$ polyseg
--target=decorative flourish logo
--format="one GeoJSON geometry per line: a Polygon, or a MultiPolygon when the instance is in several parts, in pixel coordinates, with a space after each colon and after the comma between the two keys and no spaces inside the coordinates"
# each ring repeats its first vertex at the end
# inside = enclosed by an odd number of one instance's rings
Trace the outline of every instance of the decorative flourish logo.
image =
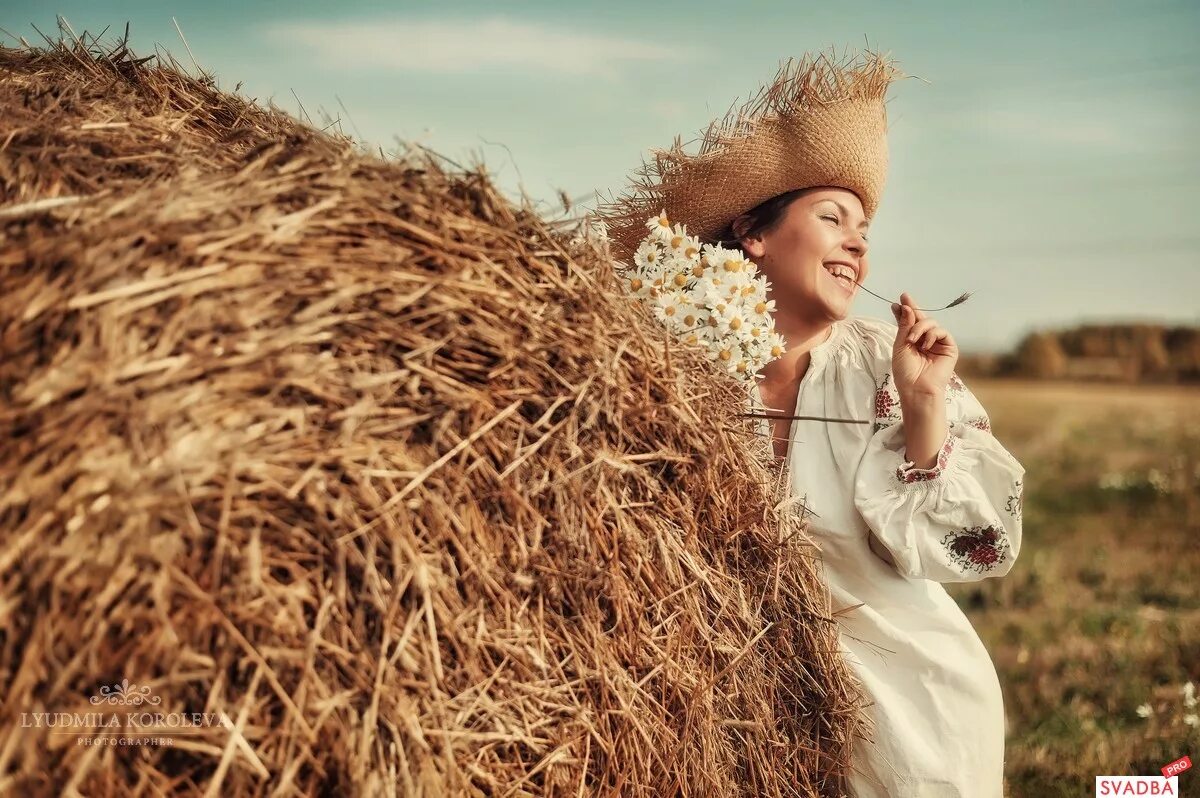
{"type": "Polygon", "coordinates": [[[143,704],[157,705],[161,703],[161,698],[152,694],[151,689],[147,686],[138,686],[130,684],[127,678],[123,678],[120,684],[112,685],[105,685],[100,688],[99,694],[91,696],[90,701],[93,705],[105,704],[127,706],[139,706],[143,704]]]}
{"type": "Polygon", "coordinates": [[[21,728],[48,730],[49,735],[75,735],[77,745],[101,746],[174,745],[174,737],[182,735],[203,735],[211,728],[232,726],[225,712],[198,712],[151,710],[164,702],[162,698],[153,694],[149,686],[139,686],[124,678],[119,683],[103,686],[88,700],[95,709],[84,712],[65,711],[22,712],[21,728]]]}

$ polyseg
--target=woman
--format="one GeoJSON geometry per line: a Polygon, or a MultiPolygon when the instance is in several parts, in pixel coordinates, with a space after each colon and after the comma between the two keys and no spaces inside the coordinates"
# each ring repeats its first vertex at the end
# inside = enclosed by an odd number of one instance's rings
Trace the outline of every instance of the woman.
{"type": "Polygon", "coordinates": [[[1011,570],[1021,545],[1022,465],[993,437],[986,411],[954,371],[959,352],[953,337],[904,293],[892,307],[895,323],[850,315],[850,308],[868,274],[868,230],[882,189],[885,163],[883,92],[894,74],[889,63],[877,57],[849,67],[805,59],[797,70],[788,63],[765,93],[771,102],[752,101],[730,126],[728,119],[709,131],[699,156],[663,153],[636,194],[602,210],[618,258],[632,245],[630,223],[651,207],[664,207],[670,218],[691,224],[693,234],[741,248],[766,277],[775,303],[774,324],[787,341],[787,352],[764,368],[753,400],[790,417],[763,421],[795,492],[803,494],[838,622],[841,649],[872,700],[873,739],[855,742],[848,788],[858,798],[925,796],[988,798],[1003,796],[1004,710],[996,671],[975,630],[941,584],[1000,576],[1011,570]],[[858,423],[790,420],[791,415],[866,421],[858,423]]]}
{"type": "Polygon", "coordinates": [[[985,410],[953,371],[959,353],[951,333],[916,308],[910,294],[902,293],[895,324],[864,317],[849,318],[850,305],[869,272],[862,206],[855,193],[839,188],[812,188],[783,195],[736,219],[733,233],[770,282],[777,330],[789,341],[786,354],[765,368],[759,390],[766,405],[789,415],[871,420],[871,425],[771,420],[776,456],[784,460],[793,489],[804,492],[835,613],[860,604],[855,611],[838,615],[842,650],[873,701],[874,740],[856,752],[851,785],[855,796],[1002,796],[1005,712],[995,668],[972,626],[941,584],[1004,575],[1020,551],[1022,467],[992,435],[985,410]]]}

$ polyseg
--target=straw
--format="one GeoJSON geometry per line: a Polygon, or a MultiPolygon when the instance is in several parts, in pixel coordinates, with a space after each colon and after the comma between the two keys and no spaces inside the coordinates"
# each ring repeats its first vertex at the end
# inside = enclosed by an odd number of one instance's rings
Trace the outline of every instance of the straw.
{"type": "Polygon", "coordinates": [[[0,426],[0,598],[4,712],[0,735],[0,783],[8,794],[160,795],[841,796],[852,740],[866,732],[863,695],[838,651],[836,627],[803,513],[770,467],[768,445],[734,417],[740,405],[730,381],[669,339],[647,312],[622,295],[605,250],[573,220],[552,224],[499,194],[482,169],[449,170],[433,155],[388,160],[198,79],[135,57],[124,42],[104,48],[86,34],[40,48],[0,49],[0,107],[7,129],[0,153],[0,426]],[[223,713],[224,720],[165,746],[96,746],[23,722],[31,712],[85,712],[100,688],[127,680],[162,699],[155,711],[223,713]]]}

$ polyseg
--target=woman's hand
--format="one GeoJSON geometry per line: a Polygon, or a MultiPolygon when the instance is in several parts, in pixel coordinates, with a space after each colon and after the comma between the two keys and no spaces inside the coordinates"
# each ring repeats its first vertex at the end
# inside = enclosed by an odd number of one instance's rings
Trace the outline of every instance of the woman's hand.
{"type": "Polygon", "coordinates": [[[893,349],[892,370],[896,388],[902,399],[906,397],[943,397],[959,356],[959,348],[950,333],[918,309],[911,295],[906,292],[901,294],[900,303],[893,303],[892,309],[897,321],[898,329],[893,349]]]}

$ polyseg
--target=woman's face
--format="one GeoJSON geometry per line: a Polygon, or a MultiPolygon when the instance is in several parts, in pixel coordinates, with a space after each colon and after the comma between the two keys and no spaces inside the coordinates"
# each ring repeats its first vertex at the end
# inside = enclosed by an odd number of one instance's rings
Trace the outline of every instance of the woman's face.
{"type": "Polygon", "coordinates": [[[777,313],[813,321],[828,319],[844,319],[859,289],[855,283],[864,283],[869,270],[867,259],[867,224],[861,202],[853,192],[842,188],[820,187],[801,193],[790,202],[777,226],[766,232],[741,240],[742,249],[757,265],[771,285],[768,297],[776,300],[777,313]],[[838,270],[849,275],[850,279],[834,277],[838,270]]]}

